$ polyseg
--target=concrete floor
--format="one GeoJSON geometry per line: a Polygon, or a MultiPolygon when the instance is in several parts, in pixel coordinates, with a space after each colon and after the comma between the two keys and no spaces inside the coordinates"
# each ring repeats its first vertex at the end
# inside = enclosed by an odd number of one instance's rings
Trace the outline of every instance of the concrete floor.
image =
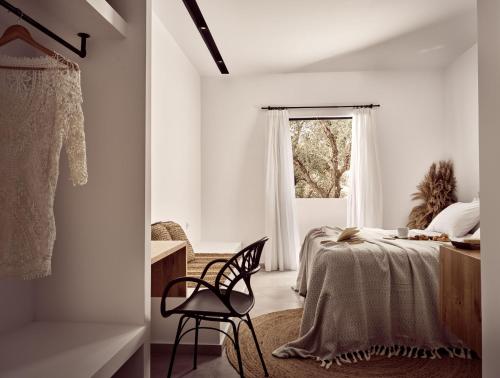
{"type": "MultiPolygon", "coordinates": [[[[252,318],[256,317],[263,314],[287,309],[303,307],[303,299],[294,292],[291,287],[295,282],[297,272],[265,272],[261,271],[252,278],[252,286],[256,300],[255,306],[251,313],[252,318]]],[[[175,361],[174,373],[173,377],[182,377],[191,378],[196,377],[213,378],[226,377],[230,378],[239,376],[229,363],[224,353],[222,356],[215,356],[199,355],[198,360],[198,370],[192,370],[192,354],[177,354],[175,361]]],[[[166,377],[170,359],[170,355],[158,355],[152,352],[151,359],[151,378],[166,377]]]]}

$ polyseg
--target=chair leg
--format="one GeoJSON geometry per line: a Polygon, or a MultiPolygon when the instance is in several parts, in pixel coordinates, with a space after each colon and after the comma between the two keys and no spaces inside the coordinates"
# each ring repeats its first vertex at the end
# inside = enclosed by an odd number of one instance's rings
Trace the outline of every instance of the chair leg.
{"type": "Polygon", "coordinates": [[[267,377],[269,376],[265,363],[259,344],[257,338],[251,319],[249,314],[247,314],[248,325],[250,329],[256,346],[261,362],[266,378],[267,377]]]}
{"type": "Polygon", "coordinates": [[[199,326],[201,321],[199,319],[195,318],[195,337],[194,354],[194,358],[193,369],[196,370],[197,368],[197,362],[198,348],[198,344],[199,326]]]}
{"type": "Polygon", "coordinates": [[[231,324],[233,329],[234,345],[237,355],[238,362],[239,368],[239,373],[241,378],[244,378],[242,361],[241,356],[239,343],[238,330],[234,321],[230,320],[229,321],[231,324]]]}
{"type": "Polygon", "coordinates": [[[172,376],[172,372],[178,344],[180,340],[180,337],[182,322],[184,320],[184,316],[181,316],[179,320],[176,336],[172,352],[169,368],[167,377],[169,378],[172,376]]]}

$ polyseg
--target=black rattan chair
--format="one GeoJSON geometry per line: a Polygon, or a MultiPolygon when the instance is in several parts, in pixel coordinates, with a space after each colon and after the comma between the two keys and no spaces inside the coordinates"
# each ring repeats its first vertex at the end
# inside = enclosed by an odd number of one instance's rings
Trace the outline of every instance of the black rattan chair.
{"type": "Polygon", "coordinates": [[[244,377],[238,334],[240,325],[245,322],[251,331],[263,368],[266,378],[268,373],[249,313],[254,306],[255,300],[250,283],[250,277],[261,269],[259,263],[263,247],[269,238],[264,238],[246,247],[230,259],[216,259],[209,263],[205,268],[200,278],[188,277],[181,277],[168,283],[163,293],[161,303],[161,313],[164,318],[175,314],[180,315],[176,336],[167,377],[171,377],[173,366],[178,345],[183,336],[194,330],[195,334],[193,369],[197,369],[198,334],[200,329],[211,329],[224,333],[233,343],[237,356],[240,376],[244,377]],[[171,287],[180,282],[188,282],[188,280],[198,284],[191,295],[180,305],[170,310],[166,310],[166,297],[171,287]],[[210,327],[200,327],[201,320],[206,321],[228,322],[232,325],[233,337],[221,329],[210,327]],[[210,266],[216,263],[225,263],[217,275],[214,286],[203,280],[210,266]],[[245,283],[248,294],[233,289],[241,280],[245,283]],[[194,320],[196,326],[183,332],[184,328],[190,319],[194,320]],[[232,317],[240,320],[237,326],[232,317]],[[205,289],[200,289],[201,285],[205,289]]]}

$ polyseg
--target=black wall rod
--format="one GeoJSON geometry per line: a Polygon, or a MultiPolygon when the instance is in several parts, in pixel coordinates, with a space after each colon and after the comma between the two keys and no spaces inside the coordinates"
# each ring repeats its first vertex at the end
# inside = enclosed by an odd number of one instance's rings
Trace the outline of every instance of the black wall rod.
{"type": "Polygon", "coordinates": [[[273,106],[261,107],[262,110],[275,110],[296,109],[316,109],[339,108],[370,108],[379,107],[382,105],[376,104],[366,104],[362,105],[335,105],[313,106],[273,106]]]}
{"type": "Polygon", "coordinates": [[[298,117],[294,118],[289,118],[290,121],[299,121],[318,120],[343,120],[352,119],[352,117],[298,117]]]}
{"type": "Polygon", "coordinates": [[[86,49],[86,40],[91,36],[86,33],[79,33],[77,34],[80,38],[81,45],[79,49],[75,47],[59,36],[36,21],[22,11],[11,4],[4,0],[0,0],[0,5],[7,9],[10,12],[16,15],[20,18],[50,37],[58,42],[82,58],[86,57],[87,52],[86,49]]]}

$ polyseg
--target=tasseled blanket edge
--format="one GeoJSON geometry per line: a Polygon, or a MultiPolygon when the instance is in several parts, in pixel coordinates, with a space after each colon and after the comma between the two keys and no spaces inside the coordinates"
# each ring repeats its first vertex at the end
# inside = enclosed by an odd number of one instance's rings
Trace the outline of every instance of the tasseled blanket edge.
{"type": "Polygon", "coordinates": [[[21,278],[24,280],[33,280],[38,279],[45,278],[51,275],[50,269],[49,271],[41,272],[37,272],[23,275],[21,278]]]}
{"type": "Polygon", "coordinates": [[[3,272],[0,268],[0,280],[5,279],[18,279],[27,281],[49,277],[51,274],[51,270],[50,268],[44,271],[39,271],[27,273],[9,272],[3,272]]]}
{"type": "Polygon", "coordinates": [[[324,360],[318,357],[315,357],[316,361],[321,362],[321,368],[329,369],[334,362],[339,366],[348,363],[355,363],[362,360],[369,361],[372,355],[382,356],[385,355],[389,358],[396,356],[400,356],[410,358],[420,358],[441,359],[440,351],[443,353],[447,353],[450,358],[458,357],[464,359],[472,359],[472,354],[470,349],[463,347],[443,347],[431,349],[416,347],[397,345],[389,346],[377,345],[365,350],[342,353],[337,355],[333,360],[324,360]]]}

